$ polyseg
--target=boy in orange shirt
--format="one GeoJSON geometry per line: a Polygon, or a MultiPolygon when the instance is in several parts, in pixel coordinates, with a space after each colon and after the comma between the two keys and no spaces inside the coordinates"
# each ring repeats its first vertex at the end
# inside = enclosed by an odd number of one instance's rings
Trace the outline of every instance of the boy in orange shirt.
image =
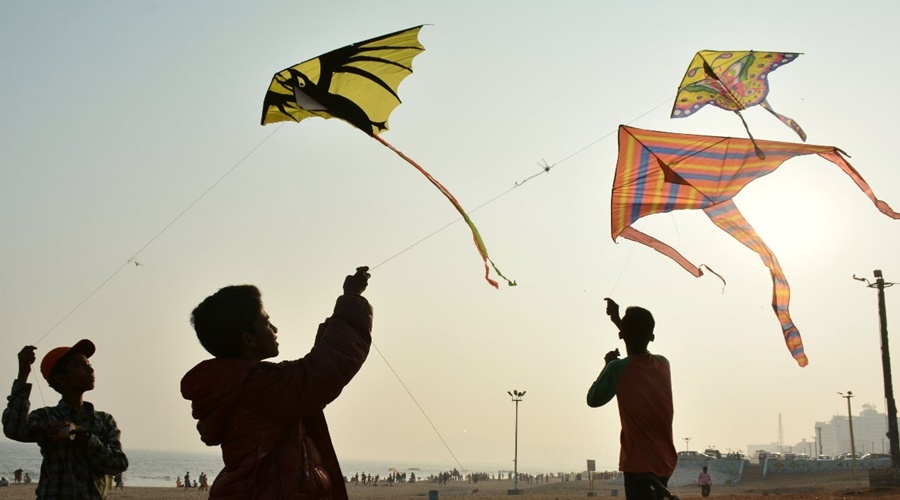
{"type": "Polygon", "coordinates": [[[654,332],[655,322],[649,310],[634,306],[627,308],[624,318],[619,319],[619,306],[611,299],[607,299],[607,315],[619,329],[619,338],[625,341],[627,356],[620,360],[618,349],[605,354],[605,366],[588,391],[587,404],[591,407],[601,407],[616,397],[622,426],[619,468],[623,472],[625,492],[627,500],[655,500],[666,496],[665,487],[677,464],[677,454],[673,442],[672,423],[674,414],[672,397],[671,374],[668,360],[662,356],[651,354],[646,348],[655,338],[654,332]]]}

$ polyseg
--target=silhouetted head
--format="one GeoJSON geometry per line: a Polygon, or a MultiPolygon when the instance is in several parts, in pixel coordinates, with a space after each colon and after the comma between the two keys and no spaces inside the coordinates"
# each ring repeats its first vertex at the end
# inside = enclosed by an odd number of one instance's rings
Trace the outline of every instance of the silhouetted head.
{"type": "Polygon", "coordinates": [[[257,287],[252,285],[238,285],[224,287],[202,301],[192,312],[191,321],[201,345],[211,354],[218,358],[242,358],[242,338],[244,334],[253,332],[256,322],[263,312],[261,293],[257,287]]]}
{"type": "Polygon", "coordinates": [[[655,322],[651,312],[641,307],[631,306],[626,309],[625,314],[620,323],[620,338],[624,340],[627,346],[631,349],[646,349],[647,344],[655,339],[654,332],[655,322]]]}
{"type": "Polygon", "coordinates": [[[96,349],[94,343],[87,339],[82,339],[71,347],[58,347],[48,352],[42,360],[40,368],[42,374],[50,387],[62,394],[72,392],[82,393],[94,389],[94,372],[88,360],[94,353],[96,349]]]}

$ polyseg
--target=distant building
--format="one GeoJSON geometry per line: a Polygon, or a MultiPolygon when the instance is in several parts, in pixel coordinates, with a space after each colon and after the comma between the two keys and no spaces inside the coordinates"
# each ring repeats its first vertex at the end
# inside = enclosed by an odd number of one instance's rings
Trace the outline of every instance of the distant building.
{"type": "MultiPolygon", "coordinates": [[[[854,415],[852,421],[856,452],[861,454],[870,453],[889,453],[888,422],[886,414],[877,412],[874,404],[863,404],[859,415],[854,415]]],[[[851,451],[850,428],[848,415],[836,415],[826,422],[816,422],[814,427],[821,428],[821,454],[832,456],[851,451]]]]}
{"type": "MultiPolygon", "coordinates": [[[[811,458],[821,454],[833,457],[841,453],[850,452],[851,448],[848,415],[835,415],[828,421],[815,423],[812,433],[821,435],[821,443],[818,443],[818,435],[805,438],[797,444],[781,446],[775,442],[764,444],[747,444],[747,455],[750,460],[757,460],[758,451],[762,450],[772,453],[808,454],[811,458]],[[821,428],[819,432],[814,428],[821,428]]],[[[873,404],[863,404],[859,414],[853,416],[853,429],[856,451],[861,454],[872,453],[890,453],[888,436],[887,414],[878,412],[873,404]]]]}

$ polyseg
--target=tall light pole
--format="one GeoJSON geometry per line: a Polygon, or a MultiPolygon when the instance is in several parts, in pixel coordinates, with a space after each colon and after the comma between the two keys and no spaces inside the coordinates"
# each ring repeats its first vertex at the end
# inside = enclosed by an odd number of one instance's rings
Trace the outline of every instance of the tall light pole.
{"type": "Polygon", "coordinates": [[[686,445],[686,447],[685,451],[689,451],[689,443],[691,439],[691,437],[683,437],[685,438],[681,438],[685,441],[686,445]]]}
{"type": "Polygon", "coordinates": [[[514,464],[514,486],[513,490],[508,491],[508,494],[518,494],[519,492],[517,485],[518,481],[517,464],[517,448],[518,426],[518,404],[522,401],[522,397],[525,395],[526,391],[512,390],[514,391],[507,391],[515,405],[515,441],[514,464]]]}
{"type": "Polygon", "coordinates": [[[847,391],[846,395],[840,392],[837,393],[843,398],[847,399],[848,412],[849,426],[851,449],[851,455],[852,461],[851,468],[851,472],[855,473],[856,464],[856,460],[855,441],[853,432],[852,415],[850,400],[853,396],[851,391],[847,391]]]}
{"type": "Polygon", "coordinates": [[[877,269],[873,272],[876,282],[871,284],[867,279],[853,276],[855,280],[867,282],[868,288],[878,288],[878,304],[880,324],[882,359],[885,397],[887,405],[888,417],[888,434],[892,464],[892,468],[900,468],[900,438],[898,438],[897,409],[893,394],[887,323],[884,289],[893,285],[884,281],[882,271],[877,269]]]}

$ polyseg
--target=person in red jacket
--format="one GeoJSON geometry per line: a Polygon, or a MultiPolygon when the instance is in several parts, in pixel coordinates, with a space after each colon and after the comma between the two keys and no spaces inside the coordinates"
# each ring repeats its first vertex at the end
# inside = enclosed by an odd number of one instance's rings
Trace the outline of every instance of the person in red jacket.
{"type": "Polygon", "coordinates": [[[619,469],[623,472],[626,498],[630,500],[655,500],[669,495],[665,487],[677,464],[677,453],[674,447],[672,425],[674,416],[670,366],[668,360],[662,356],[651,354],[646,347],[655,339],[654,330],[655,322],[649,310],[634,306],[627,308],[624,318],[619,319],[619,305],[607,298],[607,313],[620,332],[619,337],[625,342],[627,357],[620,360],[618,348],[605,355],[605,366],[588,391],[587,404],[591,407],[600,407],[617,397],[621,424],[619,469]]]}
{"type": "Polygon", "coordinates": [[[367,267],[358,267],[355,274],[345,278],[342,295],[337,299],[333,314],[319,326],[313,349],[302,358],[276,363],[264,361],[279,354],[277,332],[262,304],[260,291],[253,285],[228,286],[208,297],[193,310],[191,321],[201,344],[215,358],[199,362],[181,380],[181,395],[192,402],[192,414],[203,442],[209,446],[221,446],[224,466],[210,488],[209,499],[347,499],[348,495],[323,412],[324,407],[335,399],[360,369],[368,354],[371,345],[372,307],[362,295],[370,277],[367,267]]]}

